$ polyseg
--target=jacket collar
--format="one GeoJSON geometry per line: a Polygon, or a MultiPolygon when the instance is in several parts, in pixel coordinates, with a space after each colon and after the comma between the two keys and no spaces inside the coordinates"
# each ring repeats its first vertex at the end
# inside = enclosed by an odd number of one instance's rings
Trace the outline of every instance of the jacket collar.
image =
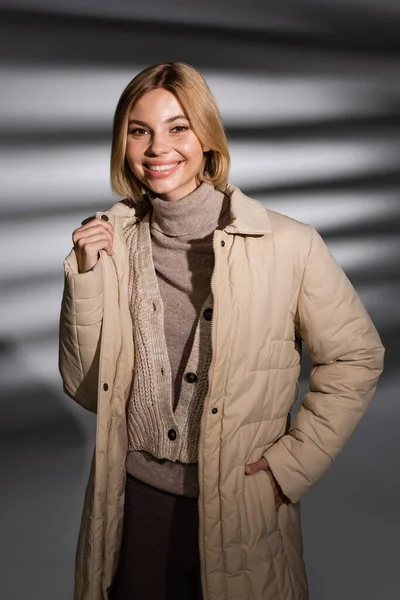
{"type": "Polygon", "coordinates": [[[271,232],[271,225],[267,210],[262,206],[260,202],[247,196],[237,187],[232,184],[228,184],[226,192],[230,199],[230,206],[231,220],[224,230],[228,233],[248,235],[263,235],[271,232]]]}
{"type": "MultiPolygon", "coordinates": [[[[268,211],[264,208],[260,202],[247,196],[237,187],[232,184],[227,184],[226,193],[230,199],[230,222],[224,229],[225,232],[233,234],[250,235],[263,235],[271,232],[271,226],[268,211]]],[[[139,204],[134,205],[128,200],[123,200],[116,203],[107,211],[96,213],[97,217],[105,214],[129,220],[133,219],[137,221],[141,220],[151,209],[151,204],[147,199],[139,204]]]]}

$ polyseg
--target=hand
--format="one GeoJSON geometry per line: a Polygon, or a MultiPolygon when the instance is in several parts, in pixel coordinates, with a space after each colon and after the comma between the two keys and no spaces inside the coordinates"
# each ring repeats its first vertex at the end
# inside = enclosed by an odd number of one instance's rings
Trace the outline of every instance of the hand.
{"type": "Polygon", "coordinates": [[[77,229],[73,232],[72,237],[73,242],[78,264],[78,269],[79,273],[84,273],[92,269],[96,264],[98,260],[100,250],[105,250],[110,257],[113,252],[114,231],[112,226],[109,222],[98,218],[94,218],[77,229]]]}
{"type": "Polygon", "coordinates": [[[275,504],[277,512],[282,505],[283,504],[289,504],[290,501],[283,493],[269,466],[268,461],[263,457],[256,462],[246,465],[245,470],[246,475],[251,475],[261,470],[265,470],[267,473],[270,479],[274,494],[275,504]]]}

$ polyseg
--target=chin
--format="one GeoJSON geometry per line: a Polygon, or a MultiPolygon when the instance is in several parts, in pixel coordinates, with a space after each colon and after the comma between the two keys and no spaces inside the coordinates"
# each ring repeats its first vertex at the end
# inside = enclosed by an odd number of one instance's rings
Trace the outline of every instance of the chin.
{"type": "Polygon", "coordinates": [[[157,182],[151,182],[151,184],[147,184],[147,188],[148,187],[154,192],[158,194],[163,194],[172,193],[176,190],[178,190],[181,186],[182,188],[182,184],[176,184],[168,183],[164,181],[161,181],[157,182]]]}
{"type": "Polygon", "coordinates": [[[164,185],[158,184],[160,185],[154,185],[152,184],[151,186],[147,186],[152,192],[158,195],[162,195],[174,192],[174,190],[177,188],[164,185]]]}

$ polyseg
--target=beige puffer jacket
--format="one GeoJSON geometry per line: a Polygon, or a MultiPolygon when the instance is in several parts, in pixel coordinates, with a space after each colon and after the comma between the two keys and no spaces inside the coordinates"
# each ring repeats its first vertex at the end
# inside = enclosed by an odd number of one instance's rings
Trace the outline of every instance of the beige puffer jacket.
{"type": "MultiPolygon", "coordinates": [[[[384,351],[378,335],[356,292],[314,228],[266,209],[230,184],[227,191],[231,198],[231,224],[214,234],[215,267],[211,283],[214,303],[210,384],[202,418],[199,458],[200,486],[199,509],[199,540],[204,600],[306,600],[308,594],[302,552],[299,499],[326,472],[362,417],[375,390],[382,368],[384,351]],[[285,433],[287,416],[297,396],[302,339],[313,362],[309,390],[289,431],[285,433]],[[244,466],[265,455],[280,486],[292,502],[276,512],[269,476],[264,471],[245,477],[244,466]]],[[[118,562],[122,528],[127,441],[125,405],[135,363],[131,319],[127,302],[128,266],[127,251],[122,231],[123,223],[150,218],[121,201],[105,212],[115,229],[114,255],[111,259],[104,251],[93,271],[79,275],[74,251],[65,259],[65,284],[60,323],[60,369],[66,393],[87,409],[97,413],[97,435],[92,467],[86,493],[76,559],[75,600],[105,600],[118,562]]],[[[148,299],[149,311],[153,311],[153,298],[148,299]]]]}

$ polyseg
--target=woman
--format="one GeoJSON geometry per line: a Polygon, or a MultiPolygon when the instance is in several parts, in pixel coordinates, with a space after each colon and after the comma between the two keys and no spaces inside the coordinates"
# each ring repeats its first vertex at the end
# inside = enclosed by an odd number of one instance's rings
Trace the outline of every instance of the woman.
{"type": "Polygon", "coordinates": [[[375,390],[382,367],[384,351],[379,337],[354,289],[314,228],[269,210],[228,183],[229,154],[220,116],[209,88],[194,67],[181,63],[163,63],[148,68],[127,84],[115,112],[111,161],[112,187],[124,200],[83,223],[73,234],[74,248],[65,261],[65,285],[60,324],[60,369],[66,393],[97,416],[96,446],[86,494],[76,560],[75,600],[158,600],[169,598],[220,600],[303,600],[309,596],[302,554],[299,500],[332,463],[361,418],[375,390]],[[303,340],[313,364],[309,389],[291,426],[288,415],[297,398],[302,344],[303,340]]]}

